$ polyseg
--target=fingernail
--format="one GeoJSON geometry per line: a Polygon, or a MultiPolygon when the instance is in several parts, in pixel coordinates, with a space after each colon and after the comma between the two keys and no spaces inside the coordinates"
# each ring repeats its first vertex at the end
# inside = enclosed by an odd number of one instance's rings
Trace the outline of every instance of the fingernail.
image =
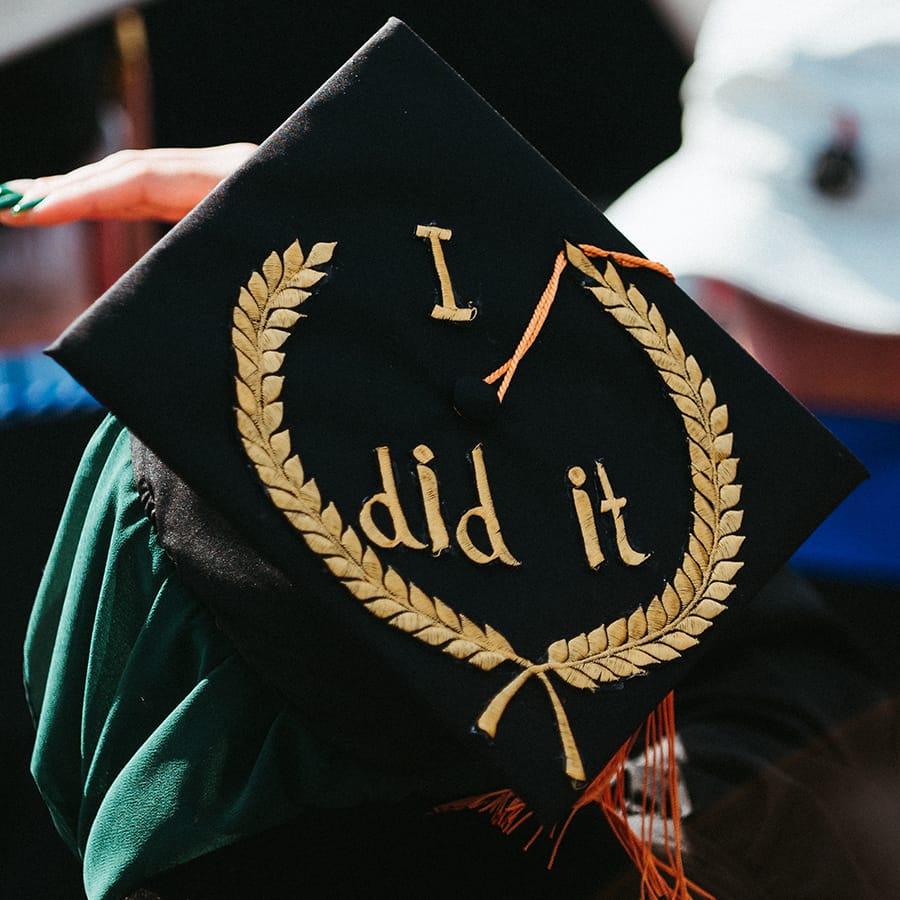
{"type": "Polygon", "coordinates": [[[18,214],[33,209],[46,198],[42,197],[23,203],[19,202],[12,206],[11,212],[14,214],[18,214]]]}
{"type": "Polygon", "coordinates": [[[16,192],[9,192],[5,194],[0,194],[0,209],[7,209],[16,205],[21,201],[23,195],[16,192]]]}
{"type": "Polygon", "coordinates": [[[17,193],[12,189],[5,183],[0,183],[0,195],[3,195],[13,193],[17,193]]]}

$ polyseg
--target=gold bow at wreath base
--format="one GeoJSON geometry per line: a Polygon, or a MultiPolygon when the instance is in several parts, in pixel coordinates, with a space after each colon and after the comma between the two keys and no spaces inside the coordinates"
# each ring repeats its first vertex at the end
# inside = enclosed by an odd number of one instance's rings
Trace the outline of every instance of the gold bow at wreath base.
{"type": "Polygon", "coordinates": [[[741,486],[735,482],[738,460],[733,456],[726,404],[718,405],[714,386],[658,312],[632,284],[626,288],[611,260],[601,274],[582,249],[566,242],[566,259],[596,284],[585,287],[601,305],[644,349],[666,386],[683,423],[689,446],[693,487],[692,527],[682,562],[661,593],[628,615],[548,646],[545,662],[536,663],[519,655],[504,635],[488,624],[480,625],[402,577],[392,566],[385,567],[372,547],[364,546],[353,527],[345,526],[334,503],[324,501],[314,478],[307,478],[288,429],[283,427],[283,346],[302,314],[297,311],[325,273],[315,268],[330,262],[336,243],[316,243],[306,257],[296,241],[281,255],[273,251],[240,291],[233,313],[232,340],[237,362],[237,425],[246,453],[274,503],[329,570],[368,611],[391,626],[486,672],[508,661],[522,670],[493,698],[478,719],[478,728],[493,738],[506,707],[527,680],[536,676],[546,689],[554,711],[565,756],[567,776],[580,785],[587,778],[566,713],[549,675],[554,674],[576,689],[593,690],[600,684],[644,674],[649,666],[679,658],[713,622],[734,589],[733,578],[743,564],[736,560],[742,542],[741,486]]]}

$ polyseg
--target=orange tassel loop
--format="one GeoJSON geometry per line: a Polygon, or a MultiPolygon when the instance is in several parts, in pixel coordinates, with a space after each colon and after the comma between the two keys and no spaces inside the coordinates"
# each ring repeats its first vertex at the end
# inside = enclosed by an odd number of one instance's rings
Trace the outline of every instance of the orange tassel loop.
{"type": "MultiPolygon", "coordinates": [[[[511,358],[483,379],[489,385],[503,378],[497,390],[498,400],[502,403],[516,369],[540,332],[556,296],[561,275],[567,264],[564,252],[560,251],[555,260],[550,279],[535,308],[531,318],[511,358]]],[[[633,255],[600,249],[591,245],[578,245],[587,257],[600,257],[609,258],[621,266],[633,268],[646,268],[664,275],[674,281],[674,276],[663,264],[633,255]]]]}
{"type": "MultiPolygon", "coordinates": [[[[671,692],[634,735],[628,739],[589,786],[582,791],[564,823],[549,830],[547,835],[553,842],[547,868],[552,867],[569,824],[580,810],[593,803],[599,805],[610,827],[641,875],[641,900],[716,900],[713,896],[687,878],[684,867],[675,734],[674,700],[671,692]],[[644,736],[644,773],[639,814],[633,813],[634,801],[626,791],[626,764],[632,756],[642,731],[644,736]]],[[[511,790],[502,790],[441,805],[436,812],[472,810],[489,814],[491,823],[509,835],[526,824],[532,816],[525,803],[511,790]]],[[[543,832],[543,826],[538,825],[525,844],[523,849],[528,850],[543,832]]]]}

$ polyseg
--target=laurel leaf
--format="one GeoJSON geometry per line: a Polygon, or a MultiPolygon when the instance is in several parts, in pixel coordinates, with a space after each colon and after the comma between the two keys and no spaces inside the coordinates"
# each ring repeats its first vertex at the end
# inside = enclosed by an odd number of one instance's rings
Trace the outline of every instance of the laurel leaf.
{"type": "Polygon", "coordinates": [[[272,466],[262,465],[257,465],[256,469],[259,478],[267,488],[276,488],[285,489],[283,480],[278,469],[272,466]]]}
{"type": "Polygon", "coordinates": [[[720,602],[726,601],[736,587],[734,584],[722,582],[714,582],[709,584],[703,595],[720,602]]]}
{"type": "Polygon", "coordinates": [[[470,641],[462,639],[456,639],[447,644],[442,650],[459,659],[466,659],[474,655],[481,649],[475,644],[470,641]]]}
{"type": "Polygon", "coordinates": [[[427,630],[429,624],[420,614],[413,611],[405,611],[390,620],[390,624],[394,627],[406,632],[418,632],[421,630],[427,630]]]}
{"type": "Polygon", "coordinates": [[[383,590],[380,586],[366,579],[355,579],[346,581],[345,585],[352,595],[367,605],[367,609],[370,604],[382,602],[386,599],[383,590]]]}
{"type": "Polygon", "coordinates": [[[649,349],[645,352],[649,355],[655,366],[660,372],[671,372],[675,374],[681,374],[683,368],[673,359],[665,349],[649,349]]]}
{"type": "Polygon", "coordinates": [[[685,418],[683,421],[686,431],[690,439],[703,447],[708,439],[706,430],[699,420],[691,418],[689,419],[685,418]]]}
{"type": "Polygon", "coordinates": [[[244,336],[251,340],[256,332],[256,327],[254,323],[243,308],[238,305],[233,308],[232,319],[234,327],[244,336]]]}
{"type": "MultiPolygon", "coordinates": [[[[287,431],[281,431],[271,436],[269,441],[274,459],[279,465],[284,465],[291,451],[290,437],[287,431]]],[[[290,484],[289,478],[288,483],[290,484]]]]}
{"type": "Polygon", "coordinates": [[[575,688],[585,690],[593,690],[596,686],[595,680],[591,678],[585,673],[579,670],[579,668],[568,667],[560,669],[553,669],[566,683],[575,688]]]}
{"type": "Polygon", "coordinates": [[[679,623],[679,628],[686,633],[695,636],[700,635],[713,624],[710,620],[694,615],[689,615],[679,623]]]}
{"type": "Polygon", "coordinates": [[[383,580],[383,571],[381,563],[376,553],[371,547],[367,547],[363,555],[362,564],[366,575],[373,581],[380,584],[383,580]]]}
{"type": "Polygon", "coordinates": [[[628,624],[624,618],[620,618],[607,626],[607,634],[609,642],[611,648],[615,648],[624,644],[628,637],[628,624]]]}
{"type": "Polygon", "coordinates": [[[667,334],[667,329],[662,316],[658,308],[655,304],[651,304],[648,314],[648,319],[654,331],[663,339],[667,334]]]}
{"type": "MultiPolygon", "coordinates": [[[[416,637],[425,643],[436,647],[440,646],[457,637],[452,631],[444,626],[437,625],[429,623],[416,632],[416,637]]],[[[420,622],[422,618],[419,614],[418,618],[420,622]]]]}
{"type": "Polygon", "coordinates": [[[334,503],[329,503],[323,510],[321,515],[322,521],[330,536],[331,536],[338,541],[344,526],[340,515],[334,503]]]}
{"type": "Polygon", "coordinates": [[[607,311],[621,306],[619,299],[615,293],[605,286],[591,287],[590,291],[596,299],[598,299],[607,311]]]}
{"type": "Polygon", "coordinates": [[[719,532],[723,535],[727,535],[735,533],[741,526],[743,518],[743,512],[736,510],[729,510],[722,515],[719,524],[719,532]]]}
{"type": "Polygon", "coordinates": [[[382,596],[373,599],[367,603],[367,608],[379,618],[386,619],[391,619],[405,612],[404,607],[392,599],[382,596]]]}
{"type": "Polygon", "coordinates": [[[688,554],[691,559],[701,570],[706,568],[709,562],[709,553],[707,547],[700,541],[696,535],[691,535],[688,542],[688,554]]]}
{"type": "Polygon", "coordinates": [[[460,616],[449,606],[437,597],[433,597],[434,609],[437,616],[440,621],[452,628],[458,633],[463,633],[466,629],[466,625],[472,623],[460,616]]]}
{"type": "Polygon", "coordinates": [[[284,463],[283,468],[286,476],[295,489],[302,488],[305,477],[305,474],[300,460],[298,456],[294,455],[284,463]]]}
{"type": "Polygon", "coordinates": [[[694,497],[694,511],[710,528],[715,529],[718,517],[716,511],[705,498],[702,494],[695,492],[694,497]]]}
{"type": "Polygon", "coordinates": [[[494,628],[488,624],[484,629],[488,644],[495,651],[502,654],[507,658],[516,656],[514,649],[503,635],[494,628]]]}
{"type": "Polygon", "coordinates": [[[608,312],[624,327],[630,330],[639,330],[643,325],[643,321],[638,314],[633,311],[630,307],[622,306],[612,308],[608,308],[608,312]]]}
{"type": "Polygon", "coordinates": [[[685,395],[690,395],[692,392],[692,388],[685,378],[678,374],[666,371],[662,371],[660,374],[667,386],[678,394],[685,395]]]}
{"type": "Polygon", "coordinates": [[[431,598],[414,583],[409,583],[407,598],[413,608],[433,619],[437,619],[438,617],[435,609],[435,605],[431,598]]]}
{"type": "Polygon", "coordinates": [[[278,402],[265,405],[262,409],[262,420],[261,424],[268,434],[272,434],[281,426],[283,419],[283,403],[278,402]]]}
{"type": "Polygon", "coordinates": [[[625,657],[617,655],[612,657],[605,661],[605,666],[615,675],[617,679],[630,678],[639,675],[644,674],[640,668],[634,665],[625,657]]]}
{"type": "Polygon", "coordinates": [[[261,444],[244,436],[243,441],[244,448],[247,455],[254,464],[258,465],[267,465],[271,463],[271,458],[266,448],[261,444]]]}
{"type": "Polygon", "coordinates": [[[682,653],[698,644],[698,642],[696,638],[682,631],[676,630],[663,635],[659,638],[659,642],[664,645],[668,646],[682,653]]]}
{"type": "Polygon", "coordinates": [[[257,348],[253,342],[237,328],[232,328],[232,344],[235,350],[239,351],[252,361],[258,360],[260,356],[257,348]]]}
{"type": "Polygon", "coordinates": [[[484,671],[490,671],[495,668],[501,663],[505,661],[505,656],[492,651],[480,650],[467,659],[469,663],[473,664],[484,671]]]}
{"type": "Polygon", "coordinates": [[[688,552],[682,560],[682,569],[692,585],[694,595],[700,586],[703,580],[703,574],[700,567],[695,559],[688,552]]]}
{"type": "Polygon", "coordinates": [[[235,355],[240,379],[246,383],[258,381],[259,370],[256,362],[251,359],[243,352],[235,347],[235,355]]]}
{"type": "Polygon", "coordinates": [[[362,546],[358,536],[352,527],[348,526],[341,537],[341,543],[350,557],[357,565],[361,565],[362,557],[362,546]]]}
{"type": "Polygon", "coordinates": [[[274,291],[281,279],[283,272],[283,268],[281,260],[277,252],[273,251],[267,258],[263,264],[262,269],[269,292],[274,291]]]}
{"type": "Polygon", "coordinates": [[[719,542],[713,557],[715,561],[726,559],[732,559],[736,556],[745,540],[743,536],[736,534],[731,534],[721,538],[719,542]]]}
{"type": "Polygon", "coordinates": [[[694,440],[689,439],[688,444],[692,467],[697,471],[701,472],[707,479],[711,479],[713,475],[713,470],[711,462],[703,447],[699,446],[694,440]]]}
{"type": "Polygon", "coordinates": [[[605,625],[601,625],[588,633],[588,639],[591,655],[603,653],[608,647],[608,637],[605,625]]]}
{"type": "Polygon", "coordinates": [[[298,320],[304,317],[303,314],[299,313],[292,309],[286,308],[278,308],[273,310],[267,319],[266,326],[289,330],[295,325],[298,320]]]}
{"type": "Polygon", "coordinates": [[[673,357],[683,365],[685,358],[685,353],[680,341],[675,332],[670,330],[667,335],[667,343],[673,357]]]}
{"type": "Polygon", "coordinates": [[[689,381],[694,391],[700,390],[703,378],[701,368],[693,355],[688,355],[685,361],[685,370],[689,381]]]}
{"type": "Polygon", "coordinates": [[[314,269],[306,268],[302,268],[291,277],[285,284],[285,288],[308,288],[313,286],[319,282],[325,275],[325,273],[314,269]]]}
{"type": "Polygon", "coordinates": [[[717,401],[715,389],[711,381],[707,378],[703,382],[700,389],[700,393],[705,410],[714,410],[717,401]]]}
{"type": "Polygon", "coordinates": [[[690,397],[679,394],[670,394],[671,399],[682,414],[698,421],[702,420],[702,414],[700,409],[696,402],[690,397]]]}
{"type": "Polygon", "coordinates": [[[238,379],[235,379],[236,391],[236,395],[240,408],[248,415],[252,417],[255,413],[257,409],[256,397],[247,385],[242,382],[238,379]]]}
{"type": "Polygon", "coordinates": [[[648,628],[651,633],[655,633],[659,631],[668,624],[669,618],[662,602],[658,596],[655,596],[648,605],[646,613],[648,628]]]}
{"type": "Polygon", "coordinates": [[[284,352],[270,351],[262,354],[261,360],[262,364],[261,368],[267,374],[273,374],[279,371],[283,363],[285,356],[284,352]]]}
{"type": "Polygon", "coordinates": [[[737,473],[737,468],[739,459],[732,457],[718,462],[717,471],[718,479],[720,484],[729,484],[733,482],[737,473]]]}
{"type": "Polygon", "coordinates": [[[308,511],[300,499],[294,493],[272,485],[269,489],[269,493],[276,506],[283,511],[294,511],[308,514],[308,511]]]}
{"type": "Polygon", "coordinates": [[[642,320],[646,320],[648,311],[648,304],[646,299],[642,293],[633,284],[628,287],[626,294],[632,305],[642,318],[642,320]]]}
{"type": "Polygon", "coordinates": [[[269,296],[269,292],[264,278],[257,272],[253,272],[250,278],[247,286],[254,299],[258,304],[262,308],[269,296]]]}
{"type": "Polygon", "coordinates": [[[642,675],[646,667],[656,663],[657,659],[645,651],[643,647],[634,647],[623,651],[622,657],[632,665],[639,669],[642,675]]]}
{"type": "Polygon", "coordinates": [[[290,332],[282,329],[267,327],[263,331],[260,337],[259,344],[261,350],[264,351],[276,350],[280,348],[290,336],[290,332]]]}
{"type": "Polygon", "coordinates": [[[288,277],[304,265],[304,255],[299,243],[296,239],[284,252],[284,257],[285,275],[288,277]]]}
{"type": "Polygon", "coordinates": [[[740,500],[742,490],[742,486],[738,484],[730,484],[722,487],[719,493],[721,502],[723,508],[728,509],[733,508],[740,500]]]}
{"type": "Polygon", "coordinates": [[[695,614],[710,620],[714,618],[728,607],[706,596],[694,609],[695,614]]]}
{"type": "Polygon", "coordinates": [[[628,622],[628,633],[631,640],[638,640],[642,639],[647,635],[648,625],[646,615],[642,607],[638,606],[629,617],[628,622]]]}
{"type": "Polygon", "coordinates": [[[667,583],[661,596],[661,601],[670,622],[681,613],[683,606],[681,599],[674,587],[667,583]]]}
{"type": "Polygon", "coordinates": [[[330,556],[325,559],[329,569],[340,581],[344,582],[352,580],[359,580],[360,573],[358,564],[346,557],[342,556],[330,556]]]}
{"type": "Polygon", "coordinates": [[[680,657],[680,653],[675,649],[660,641],[656,641],[651,644],[644,645],[642,649],[656,660],[662,662],[671,661],[680,657]]]}
{"type": "Polygon", "coordinates": [[[589,278],[601,284],[605,284],[603,277],[599,271],[581,249],[577,246],[565,240],[564,251],[567,259],[577,270],[581,272],[589,278]]]}
{"type": "Polygon", "coordinates": [[[588,656],[590,650],[588,638],[586,634],[582,633],[569,640],[568,647],[569,659],[574,661],[581,660],[588,656]]]}
{"type": "Polygon", "coordinates": [[[309,292],[302,290],[291,285],[286,285],[279,290],[270,300],[267,305],[267,309],[274,311],[282,309],[293,310],[311,296],[309,292]]]}
{"type": "Polygon", "coordinates": [[[713,569],[710,576],[712,581],[720,581],[731,582],[736,574],[743,566],[743,562],[725,561],[717,562],[713,569]]]}
{"type": "Polygon", "coordinates": [[[692,513],[693,523],[693,534],[705,549],[708,553],[712,548],[714,540],[714,535],[712,529],[696,512],[692,513]]]}
{"type": "Polygon", "coordinates": [[[304,534],[304,538],[311,550],[318,555],[325,556],[334,553],[334,542],[329,536],[319,533],[310,531],[304,534]]]}
{"type": "Polygon", "coordinates": [[[270,375],[262,379],[262,398],[265,403],[271,403],[278,399],[282,391],[284,380],[284,376],[270,375]]]}
{"type": "MultiPolygon", "coordinates": [[[[239,408],[235,408],[236,419],[239,432],[244,439],[251,442],[258,447],[265,449],[266,444],[255,418],[245,412],[239,408]]],[[[266,458],[268,464],[268,456],[266,458]]]]}
{"type": "Polygon", "coordinates": [[[727,405],[724,404],[713,409],[710,415],[710,426],[713,433],[718,436],[724,433],[728,426],[728,416],[727,405]]]}
{"type": "Polygon", "coordinates": [[[569,657],[569,650],[567,641],[564,639],[559,639],[547,647],[547,660],[554,663],[564,663],[568,661],[569,657]]]}
{"type": "Polygon", "coordinates": [[[386,570],[383,583],[388,593],[394,597],[400,599],[405,602],[409,602],[409,590],[405,581],[394,568],[389,566],[386,570]]]}
{"type": "Polygon", "coordinates": [[[733,450],[733,433],[725,433],[716,437],[713,444],[715,454],[718,461],[729,457],[733,450]]]}
{"type": "Polygon", "coordinates": [[[694,586],[688,576],[684,573],[683,569],[679,567],[675,574],[673,581],[673,585],[680,599],[683,608],[689,604],[693,599],[695,594],[694,586]]]}
{"type": "Polygon", "coordinates": [[[329,262],[332,258],[336,246],[336,242],[319,242],[314,245],[310,251],[306,260],[306,267],[312,267],[319,266],[329,262]]]}
{"type": "Polygon", "coordinates": [[[604,269],[604,278],[607,284],[619,297],[626,293],[624,284],[617,270],[611,261],[608,260],[604,269]]]}
{"type": "Polygon", "coordinates": [[[719,492],[711,480],[701,471],[694,470],[692,473],[692,480],[695,488],[713,507],[717,504],[719,492]]]}
{"type": "Polygon", "coordinates": [[[259,322],[261,307],[246,288],[242,287],[239,292],[238,305],[246,314],[254,326],[253,330],[255,331],[255,325],[259,322]]]}

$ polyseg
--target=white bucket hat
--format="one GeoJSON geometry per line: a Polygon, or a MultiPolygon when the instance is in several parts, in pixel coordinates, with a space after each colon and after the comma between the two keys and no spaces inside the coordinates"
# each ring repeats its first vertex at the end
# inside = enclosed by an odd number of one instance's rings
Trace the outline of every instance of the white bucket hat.
{"type": "Polygon", "coordinates": [[[726,281],[804,315],[847,328],[885,334],[900,334],[900,0],[721,0],[712,4],[699,35],[693,64],[683,84],[683,144],[677,153],[643,178],[607,210],[607,216],[649,256],[664,263],[679,277],[705,277],[726,281]]]}

